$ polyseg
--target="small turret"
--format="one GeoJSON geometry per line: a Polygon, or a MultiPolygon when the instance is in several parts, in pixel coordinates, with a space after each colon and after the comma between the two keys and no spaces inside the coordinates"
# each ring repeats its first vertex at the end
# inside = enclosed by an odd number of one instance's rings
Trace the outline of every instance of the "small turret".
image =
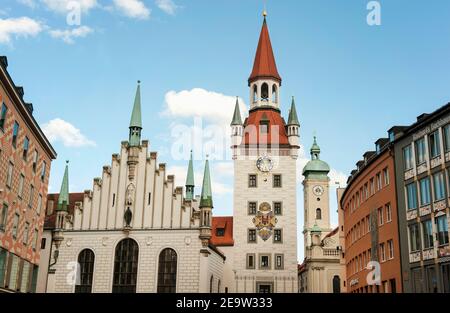
{"type": "Polygon", "coordinates": [[[68,165],[69,161],[66,161],[66,165],[64,174],[59,195],[56,210],[56,218],[55,229],[53,235],[53,239],[57,248],[59,248],[60,243],[62,242],[64,238],[63,234],[65,227],[66,217],[68,213],[69,199],[69,184],[68,169],[68,165]]]}
{"type": "Polygon", "coordinates": [[[209,241],[211,237],[211,233],[212,225],[211,227],[213,203],[212,197],[211,182],[209,165],[209,161],[206,159],[203,181],[202,189],[199,208],[200,208],[200,234],[199,238],[201,239],[203,247],[205,248],[209,245],[209,241]]]}
{"type": "Polygon", "coordinates": [[[193,161],[193,157],[192,152],[191,150],[189,165],[188,164],[188,169],[186,181],[186,200],[193,200],[194,196],[194,192],[195,186],[194,180],[193,161]]]}
{"type": "Polygon", "coordinates": [[[240,111],[239,106],[239,101],[238,97],[236,97],[236,101],[235,108],[233,116],[233,119],[230,125],[231,127],[232,135],[231,133],[231,138],[233,155],[233,159],[236,159],[238,150],[237,147],[242,143],[243,131],[243,125],[240,111]]]}
{"type": "Polygon", "coordinates": [[[295,100],[293,96],[291,106],[289,113],[288,122],[286,126],[287,128],[287,133],[289,141],[289,143],[292,147],[291,152],[291,156],[296,159],[298,158],[298,150],[300,147],[299,139],[300,135],[299,131],[300,125],[296,111],[295,100]]]}

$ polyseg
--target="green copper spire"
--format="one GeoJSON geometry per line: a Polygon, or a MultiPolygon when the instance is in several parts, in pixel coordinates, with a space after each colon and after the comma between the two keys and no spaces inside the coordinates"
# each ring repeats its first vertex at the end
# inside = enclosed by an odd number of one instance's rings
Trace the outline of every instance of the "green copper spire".
{"type": "Polygon", "coordinates": [[[68,165],[69,161],[66,161],[66,165],[62,183],[58,199],[57,207],[56,211],[67,211],[69,203],[69,188],[68,169],[68,165]]]}
{"type": "Polygon", "coordinates": [[[195,185],[194,180],[193,161],[192,149],[190,155],[190,160],[189,162],[187,175],[186,182],[186,199],[188,200],[192,200],[194,196],[194,189],[195,185]]]}
{"type": "Polygon", "coordinates": [[[314,141],[312,146],[310,150],[312,160],[321,158],[320,157],[320,150],[321,152],[319,145],[318,147],[316,136],[314,136],[314,141]]]}
{"type": "Polygon", "coordinates": [[[204,173],[202,189],[200,203],[200,208],[205,207],[212,208],[213,206],[212,194],[211,183],[210,173],[209,164],[209,160],[206,160],[204,173]]]}
{"type": "Polygon", "coordinates": [[[140,144],[142,126],[141,111],[141,106],[140,85],[140,81],[138,81],[138,84],[133,108],[129,129],[130,129],[129,140],[130,146],[139,146],[140,144]]]}
{"type": "Polygon", "coordinates": [[[291,110],[290,108],[288,122],[287,126],[288,125],[293,125],[300,126],[300,125],[297,114],[296,110],[295,101],[294,97],[292,97],[291,110]]]}
{"type": "Polygon", "coordinates": [[[232,121],[231,126],[242,125],[243,125],[241,117],[241,115],[239,107],[239,101],[238,97],[236,97],[236,101],[235,108],[233,116],[233,120],[232,121]]]}

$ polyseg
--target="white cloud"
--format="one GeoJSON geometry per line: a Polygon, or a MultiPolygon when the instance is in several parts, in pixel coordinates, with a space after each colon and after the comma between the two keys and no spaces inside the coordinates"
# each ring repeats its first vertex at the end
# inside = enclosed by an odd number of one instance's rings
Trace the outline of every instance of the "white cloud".
{"type": "MultiPolygon", "coordinates": [[[[201,117],[228,127],[232,119],[236,101],[236,97],[230,96],[200,88],[195,88],[191,90],[184,90],[179,92],[173,91],[167,92],[165,96],[166,110],[164,113],[172,117],[180,117],[184,118],[189,117],[201,117]]],[[[247,109],[242,99],[239,99],[241,115],[243,119],[244,117],[243,113],[247,112],[247,109]]]]}
{"type": "Polygon", "coordinates": [[[97,6],[97,0],[41,0],[47,7],[50,10],[59,13],[66,13],[74,10],[75,9],[73,5],[74,3],[78,4],[81,9],[81,11],[86,12],[87,12],[97,6]]]}
{"type": "Polygon", "coordinates": [[[233,162],[229,161],[230,162],[215,162],[213,166],[212,172],[219,177],[233,177],[234,173],[234,166],[233,162]]]}
{"type": "Polygon", "coordinates": [[[150,9],[146,7],[144,3],[140,0],[114,0],[114,3],[117,9],[123,13],[125,15],[132,18],[143,19],[148,19],[150,15],[151,11],[150,9]]]}
{"type": "Polygon", "coordinates": [[[179,7],[171,0],[156,0],[156,4],[161,10],[170,15],[174,15],[176,11],[179,7]]]}
{"type": "MultiPolygon", "coordinates": [[[[215,176],[221,176],[213,171],[211,171],[211,178],[212,180],[211,185],[213,197],[215,196],[219,196],[231,194],[233,190],[232,186],[219,182],[215,180],[215,176]]],[[[184,186],[186,181],[187,171],[187,163],[186,166],[171,166],[167,168],[167,175],[175,175],[175,182],[176,186],[184,186]]],[[[201,193],[201,188],[203,181],[203,166],[201,172],[194,171],[194,179],[196,187],[195,191],[196,195],[201,193]]]]}
{"type": "Polygon", "coordinates": [[[65,30],[52,30],[49,32],[52,37],[55,38],[61,39],[65,42],[69,44],[73,44],[74,42],[74,38],[78,38],[85,37],[89,34],[93,32],[94,31],[90,28],[86,26],[79,26],[81,27],[65,30]]]}
{"type": "Polygon", "coordinates": [[[34,9],[35,8],[37,4],[35,0],[16,0],[20,3],[24,5],[34,9]]]}
{"type": "Polygon", "coordinates": [[[21,18],[16,18],[0,19],[0,43],[10,43],[12,37],[18,37],[22,36],[24,37],[31,36],[35,36],[39,34],[43,30],[43,26],[40,22],[30,18],[26,17],[19,17],[21,18]]]}
{"type": "Polygon", "coordinates": [[[58,142],[58,141],[62,142],[64,146],[69,147],[73,147],[96,146],[95,142],[91,141],[82,134],[81,131],[71,124],[59,118],[56,118],[43,125],[42,128],[43,131],[51,143],[58,142]]]}

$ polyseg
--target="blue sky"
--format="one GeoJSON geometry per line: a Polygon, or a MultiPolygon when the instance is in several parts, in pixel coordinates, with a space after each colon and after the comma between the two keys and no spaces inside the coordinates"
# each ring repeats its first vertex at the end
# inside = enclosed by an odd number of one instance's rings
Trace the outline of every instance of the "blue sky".
{"type": "MultiPolygon", "coordinates": [[[[151,150],[159,152],[159,161],[167,163],[182,183],[187,160],[174,160],[170,150],[175,139],[170,129],[177,125],[192,126],[195,116],[203,117],[203,125],[225,125],[234,105],[233,96],[239,95],[244,103],[248,103],[247,79],[251,70],[262,21],[263,0],[171,0],[82,0],[81,25],[67,25],[65,7],[58,6],[57,0],[3,0],[0,9],[0,53],[8,56],[9,70],[17,85],[24,85],[26,100],[34,103],[36,120],[53,134],[53,144],[58,153],[58,159],[52,163],[51,192],[57,192],[62,178],[65,160],[70,159],[70,183],[72,192],[91,188],[93,178],[101,175],[102,166],[110,163],[111,154],[119,151],[120,142],[128,138],[128,126],[137,80],[142,80],[143,123],[143,138],[150,140],[151,150]],[[54,133],[60,126],[64,131],[54,133]]],[[[332,179],[343,181],[364,152],[374,148],[373,142],[384,135],[392,125],[411,124],[420,113],[432,111],[450,101],[450,2],[446,0],[420,1],[381,1],[381,26],[369,26],[366,21],[368,0],[294,0],[272,1],[267,2],[269,28],[279,71],[284,80],[281,93],[282,111],[286,117],[290,97],[295,95],[301,127],[301,142],[308,150],[311,145],[313,133],[317,134],[323,157],[335,171],[332,179]]],[[[232,180],[229,161],[212,161],[212,176],[215,180],[215,215],[232,214],[232,180]]],[[[298,198],[299,226],[302,227],[302,187],[299,183],[298,198]]],[[[200,186],[203,161],[196,160],[197,182],[200,186]]],[[[336,205],[334,196],[330,207],[335,211],[336,205]]],[[[304,249],[299,246],[300,259],[304,249]]]]}

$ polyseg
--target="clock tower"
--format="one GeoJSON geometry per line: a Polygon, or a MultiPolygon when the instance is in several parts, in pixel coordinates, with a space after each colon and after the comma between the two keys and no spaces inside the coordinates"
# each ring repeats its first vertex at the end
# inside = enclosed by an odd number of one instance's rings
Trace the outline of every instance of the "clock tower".
{"type": "Polygon", "coordinates": [[[265,293],[276,292],[285,293],[298,292],[297,247],[297,161],[299,145],[299,125],[294,99],[292,99],[287,124],[281,114],[282,109],[280,91],[283,80],[278,72],[272,47],[265,15],[252,71],[248,81],[250,96],[250,106],[249,115],[243,123],[237,101],[231,125],[232,146],[234,165],[234,204],[233,221],[234,242],[232,266],[234,278],[233,291],[241,293],[265,293]]]}
{"type": "Polygon", "coordinates": [[[330,227],[329,196],[329,179],[328,175],[330,168],[327,163],[320,159],[320,147],[318,146],[316,137],[314,137],[314,141],[310,151],[311,159],[306,165],[303,170],[304,182],[303,180],[304,192],[304,230],[303,230],[305,245],[304,244],[305,249],[313,244],[314,236],[318,234],[320,240],[333,230],[330,227]]]}

